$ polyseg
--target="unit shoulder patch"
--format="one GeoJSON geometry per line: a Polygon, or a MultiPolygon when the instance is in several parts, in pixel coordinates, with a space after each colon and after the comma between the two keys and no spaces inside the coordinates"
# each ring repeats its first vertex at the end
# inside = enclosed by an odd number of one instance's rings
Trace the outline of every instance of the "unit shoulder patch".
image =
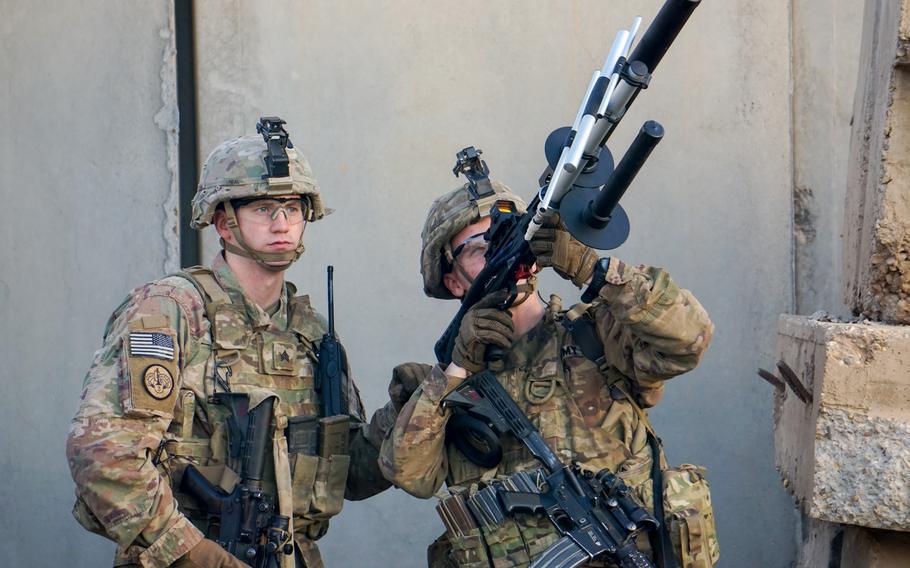
{"type": "Polygon", "coordinates": [[[166,399],[170,395],[173,390],[174,382],[171,373],[164,367],[157,364],[149,366],[144,373],[144,386],[148,393],[154,398],[160,400],[166,399]]]}
{"type": "Polygon", "coordinates": [[[176,402],[178,362],[179,358],[176,331],[167,327],[157,329],[133,329],[125,338],[124,355],[124,368],[129,378],[122,383],[121,400],[124,414],[138,416],[171,416],[176,402]]]}

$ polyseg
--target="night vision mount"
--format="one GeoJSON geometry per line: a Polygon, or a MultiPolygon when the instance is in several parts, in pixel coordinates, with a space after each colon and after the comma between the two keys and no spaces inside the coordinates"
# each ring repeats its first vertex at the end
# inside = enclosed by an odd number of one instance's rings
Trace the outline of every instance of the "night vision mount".
{"type": "Polygon", "coordinates": [[[268,154],[264,160],[268,171],[267,178],[280,178],[289,177],[289,158],[285,149],[294,147],[284,126],[286,122],[278,116],[261,117],[256,127],[257,133],[261,134],[267,146],[268,154]]]}
{"type": "Polygon", "coordinates": [[[468,181],[469,190],[474,200],[491,195],[494,193],[489,177],[490,170],[485,161],[480,158],[482,150],[469,146],[460,151],[456,155],[457,161],[452,171],[456,177],[463,174],[468,181]]]}

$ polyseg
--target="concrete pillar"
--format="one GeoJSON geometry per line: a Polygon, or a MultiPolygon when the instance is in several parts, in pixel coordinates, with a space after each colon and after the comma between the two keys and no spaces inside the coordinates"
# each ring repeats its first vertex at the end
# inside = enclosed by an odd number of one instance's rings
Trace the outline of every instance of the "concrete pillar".
{"type": "Polygon", "coordinates": [[[858,69],[864,5],[858,0],[835,0],[826,2],[792,2],[791,70],[793,86],[792,96],[793,178],[794,312],[800,314],[810,314],[818,310],[841,314],[850,313],[842,300],[843,280],[841,241],[854,94],[858,69]]]}
{"type": "Polygon", "coordinates": [[[910,323],[910,128],[910,52],[910,2],[895,0],[881,1],[869,0],[866,5],[860,72],[854,109],[854,124],[850,156],[844,242],[845,298],[853,312],[876,320],[893,323],[910,323]]]}

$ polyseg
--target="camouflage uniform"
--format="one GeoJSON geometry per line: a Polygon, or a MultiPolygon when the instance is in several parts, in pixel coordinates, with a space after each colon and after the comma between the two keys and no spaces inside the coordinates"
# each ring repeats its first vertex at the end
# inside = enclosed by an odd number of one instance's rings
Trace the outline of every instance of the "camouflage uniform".
{"type": "MultiPolygon", "coordinates": [[[[650,494],[652,456],[647,440],[647,424],[639,408],[653,406],[661,397],[664,381],[694,368],[711,340],[713,326],[703,308],[689,291],[679,288],[664,269],[642,266],[635,267],[613,258],[599,296],[590,306],[579,305],[571,316],[591,319],[605,351],[601,366],[586,358],[561,320],[567,317],[557,296],[552,297],[542,322],[515,341],[503,360],[490,367],[563,463],[576,462],[593,472],[607,467],[637,489],[640,497],[650,494]],[[638,407],[628,399],[635,396],[638,407]]],[[[498,476],[539,468],[541,464],[512,436],[503,437],[503,457],[499,465],[487,470],[467,460],[452,444],[445,444],[445,433],[451,410],[441,408],[441,400],[464,380],[447,374],[441,366],[423,366],[418,373],[411,363],[411,384],[421,383],[399,413],[394,428],[381,447],[380,468],[395,485],[420,498],[428,498],[447,484],[440,497],[469,493],[498,476]]],[[[548,519],[519,514],[495,531],[479,530],[465,538],[440,537],[429,551],[431,565],[505,568],[526,565],[559,537],[548,519]]],[[[438,204],[455,202],[458,211],[466,207],[456,191],[437,200],[424,233],[426,243],[434,223],[449,222],[445,239],[436,239],[448,248],[447,239],[478,217],[469,215],[453,225],[440,214],[438,204]]],[[[437,297],[452,296],[441,288],[439,269],[425,260],[423,270],[427,294],[437,297]]]]}
{"type": "MultiPolygon", "coordinates": [[[[79,411],[73,420],[67,444],[67,457],[77,487],[74,514],[83,526],[118,543],[115,566],[169,567],[203,539],[205,516],[191,497],[180,492],[180,480],[187,465],[192,463],[213,483],[229,491],[237,481],[238,459],[229,457],[228,407],[212,402],[212,394],[226,390],[249,395],[251,408],[266,398],[276,396],[272,439],[262,488],[278,498],[278,513],[292,518],[292,533],[298,549],[297,566],[322,567],[315,541],[327,531],[329,518],[341,510],[343,499],[363,499],[389,487],[376,466],[379,441],[369,442],[370,429],[363,421],[363,407],[353,382],[347,381],[351,420],[348,451],[335,456],[289,454],[285,431],[289,418],[320,415],[319,396],[314,389],[315,353],[326,328],[324,319],[312,309],[306,296],[295,296],[295,286],[286,282],[275,307],[267,312],[246,296],[221,253],[208,270],[200,267],[135,288],[112,315],[104,332],[104,340],[85,379],[79,411]]],[[[294,564],[289,555],[282,561],[285,568],[294,564]]]]}

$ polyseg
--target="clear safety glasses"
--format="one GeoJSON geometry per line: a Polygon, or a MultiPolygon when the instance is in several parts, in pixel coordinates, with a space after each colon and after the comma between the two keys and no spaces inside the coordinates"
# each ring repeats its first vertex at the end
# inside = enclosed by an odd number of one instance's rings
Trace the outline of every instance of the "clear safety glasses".
{"type": "Polygon", "coordinates": [[[301,223],[306,219],[308,211],[307,205],[300,199],[287,200],[265,199],[259,199],[240,206],[240,211],[243,217],[254,223],[265,225],[270,224],[283,214],[288,223],[293,225],[301,223]]]}
{"type": "Polygon", "coordinates": [[[476,258],[483,258],[489,247],[489,242],[484,237],[485,233],[480,233],[471,236],[453,249],[452,254],[453,263],[460,258],[464,259],[464,262],[469,262],[476,258]]]}

